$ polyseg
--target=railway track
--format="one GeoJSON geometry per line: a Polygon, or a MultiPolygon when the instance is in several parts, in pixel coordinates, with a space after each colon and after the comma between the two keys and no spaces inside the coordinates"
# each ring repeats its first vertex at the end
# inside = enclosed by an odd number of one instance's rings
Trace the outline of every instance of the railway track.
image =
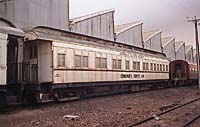
{"type": "Polygon", "coordinates": [[[200,114],[198,115],[189,121],[184,125],[181,127],[188,127],[193,124],[193,123],[199,119],[200,119],[200,114]]]}
{"type": "MultiPolygon", "coordinates": [[[[199,98],[192,100],[183,104],[179,105],[175,107],[162,112],[152,116],[146,118],[136,123],[130,125],[127,127],[135,127],[141,125],[142,125],[155,119],[155,118],[159,118],[159,117],[167,114],[173,111],[184,107],[191,104],[196,102],[199,101],[200,101],[200,98],[199,98]]],[[[187,127],[192,124],[192,123],[200,118],[200,115],[196,116],[196,117],[192,119],[184,125],[183,126],[183,127],[187,127]]]]}

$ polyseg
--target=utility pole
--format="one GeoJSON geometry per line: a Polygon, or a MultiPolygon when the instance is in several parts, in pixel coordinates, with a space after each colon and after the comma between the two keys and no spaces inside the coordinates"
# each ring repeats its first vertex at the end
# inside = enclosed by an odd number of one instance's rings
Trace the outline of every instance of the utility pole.
{"type": "Polygon", "coordinates": [[[198,19],[195,15],[193,18],[188,20],[188,22],[190,22],[194,23],[195,27],[195,35],[196,45],[197,59],[197,63],[198,77],[198,83],[200,89],[200,66],[199,51],[199,47],[198,32],[198,23],[200,20],[200,19],[198,19]]]}

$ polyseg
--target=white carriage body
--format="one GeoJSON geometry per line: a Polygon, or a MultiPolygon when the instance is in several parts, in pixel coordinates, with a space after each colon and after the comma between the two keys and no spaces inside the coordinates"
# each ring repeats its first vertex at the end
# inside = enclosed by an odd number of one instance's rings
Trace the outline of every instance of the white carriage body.
{"type": "MultiPolygon", "coordinates": [[[[38,50],[38,61],[37,59],[38,67],[38,79],[40,83],[47,82],[53,82],[54,84],[67,83],[73,83],[96,82],[105,82],[122,81],[145,80],[168,80],[169,76],[168,71],[169,60],[165,57],[159,54],[158,56],[154,54],[142,52],[110,45],[104,40],[100,40],[106,45],[101,45],[94,41],[74,38],[61,36],[56,36],[55,34],[60,35],[64,33],[55,32],[53,37],[50,34],[45,40],[44,36],[42,42],[42,38],[38,40],[29,42],[30,45],[37,42],[38,50]],[[75,67],[75,56],[86,57],[88,65],[87,67],[75,67]],[[106,59],[106,68],[98,68],[96,62],[97,64],[97,58],[102,58],[106,59]],[[113,60],[118,60],[121,62],[120,69],[113,69],[113,60]],[[133,68],[133,62],[139,62],[140,70],[134,70],[133,68]],[[143,66],[144,62],[148,64],[146,68],[149,68],[144,70],[143,66]],[[126,68],[126,64],[129,60],[129,69],[126,68]],[[62,61],[64,65],[60,66],[58,61],[62,61]],[[62,57],[62,59],[58,58],[59,53],[62,57]],[[154,70],[154,64],[159,67],[155,67],[156,70],[154,70]]],[[[26,62],[33,61],[27,58],[26,57],[26,62]]]]}
{"type": "Polygon", "coordinates": [[[7,43],[8,43],[7,39],[8,35],[5,33],[0,33],[0,85],[4,85],[8,82],[6,82],[7,70],[7,64],[6,66],[7,62],[7,43]]]}

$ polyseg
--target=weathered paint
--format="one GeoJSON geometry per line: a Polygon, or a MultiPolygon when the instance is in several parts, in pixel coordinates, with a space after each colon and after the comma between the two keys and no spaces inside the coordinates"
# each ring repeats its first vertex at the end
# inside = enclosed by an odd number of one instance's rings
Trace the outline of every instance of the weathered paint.
{"type": "Polygon", "coordinates": [[[194,62],[193,55],[193,46],[191,45],[186,45],[185,48],[186,60],[189,62],[193,63],[194,62]]]}
{"type": "MultiPolygon", "coordinates": [[[[38,82],[42,83],[51,82],[52,82],[52,66],[53,62],[52,57],[52,46],[50,42],[35,40],[37,41],[29,42],[25,42],[25,62],[27,62],[31,64],[37,64],[38,66],[38,82]],[[37,46],[37,54],[38,54],[37,58],[30,58],[30,47],[33,46],[37,46]]],[[[30,80],[35,79],[35,77],[30,76],[30,80]]]]}
{"type": "Polygon", "coordinates": [[[125,43],[126,44],[135,46],[139,47],[143,47],[142,31],[142,24],[144,23],[140,22],[134,22],[136,23],[131,23],[120,25],[115,26],[115,35],[116,33],[115,37],[117,42],[125,43]]]}
{"type": "Polygon", "coordinates": [[[71,19],[71,23],[70,27],[71,31],[75,32],[80,33],[91,36],[101,38],[110,40],[114,40],[114,10],[112,9],[110,10],[108,10],[99,12],[85,16],[77,18],[75,18],[71,19]]]}
{"type": "Polygon", "coordinates": [[[161,36],[161,31],[153,31],[151,32],[144,32],[143,34],[144,44],[144,48],[159,52],[162,52],[161,36]]]}
{"type": "Polygon", "coordinates": [[[175,42],[175,46],[176,56],[176,60],[185,60],[186,56],[185,55],[185,42],[181,41],[177,42],[175,42]]]}
{"type": "Polygon", "coordinates": [[[36,26],[47,26],[65,30],[69,30],[69,0],[12,0],[6,1],[8,0],[1,2],[0,3],[0,17],[5,19],[11,22],[18,28],[22,28],[24,29],[36,26]]]}
{"type": "Polygon", "coordinates": [[[175,38],[173,37],[169,37],[165,38],[162,38],[162,45],[163,53],[167,54],[166,55],[166,57],[168,57],[171,61],[175,60],[175,38]]]}
{"type": "Polygon", "coordinates": [[[132,53],[130,52],[126,54],[124,54],[124,52],[111,49],[107,48],[103,49],[99,47],[95,47],[81,44],[82,45],[73,44],[73,42],[54,41],[53,44],[53,49],[54,53],[53,58],[54,62],[53,67],[54,68],[53,73],[53,79],[54,83],[64,83],[85,82],[107,81],[118,81],[135,80],[168,79],[169,77],[168,73],[161,73],[163,72],[153,73],[143,72],[142,67],[142,63],[144,62],[148,62],[149,64],[149,69],[150,67],[150,63],[162,64],[166,65],[165,66],[169,64],[168,60],[157,57],[153,57],[146,55],[142,55],[142,53],[132,53]],[[90,57],[89,61],[89,65],[87,69],[83,71],[82,68],[76,68],[74,65],[74,56],[77,55],[82,55],[90,57]],[[120,70],[125,70],[125,61],[128,60],[130,61],[130,72],[117,71],[113,71],[112,64],[112,59],[118,59],[122,60],[122,69],[120,70]],[[95,68],[95,58],[98,57],[107,58],[107,69],[99,69],[95,68]],[[58,53],[62,53],[67,54],[66,57],[66,63],[65,67],[58,67],[57,62],[58,61],[57,56],[58,53]],[[133,68],[132,61],[136,61],[140,62],[141,72],[132,72],[133,68]],[[144,78],[132,78],[134,79],[126,78],[121,78],[121,75],[139,75],[144,75],[144,78]]]}
{"type": "Polygon", "coordinates": [[[7,70],[7,43],[8,43],[7,39],[8,35],[4,33],[0,33],[0,85],[6,85],[7,81],[6,82],[7,70]]]}

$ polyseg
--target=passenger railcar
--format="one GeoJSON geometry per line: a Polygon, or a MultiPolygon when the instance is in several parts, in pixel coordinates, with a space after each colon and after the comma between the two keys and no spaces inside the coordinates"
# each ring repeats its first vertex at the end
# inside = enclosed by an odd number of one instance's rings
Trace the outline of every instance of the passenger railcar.
{"type": "MultiPolygon", "coordinates": [[[[19,30],[14,34],[6,34],[4,31],[2,35],[6,35],[4,39],[0,39],[6,43],[2,51],[0,47],[0,52],[4,52],[3,62],[5,67],[2,75],[7,73],[6,77],[4,77],[3,84],[1,82],[0,93],[0,98],[2,103],[14,102],[23,104],[36,102],[37,103],[53,101],[62,101],[78,99],[81,97],[86,97],[117,93],[138,91],[161,87],[163,88],[168,86],[169,80],[169,71],[173,71],[169,67],[174,67],[166,57],[161,53],[111,41],[71,32],[40,26],[25,32],[25,33],[19,30]],[[8,43],[7,49],[5,46],[8,43]]],[[[189,67],[188,66],[184,72],[188,71],[189,67]]],[[[192,69],[196,65],[191,65],[192,69]]]]}
{"type": "Polygon", "coordinates": [[[37,99],[44,101],[55,99],[55,98],[60,101],[68,99],[69,95],[78,98],[83,95],[94,95],[105,93],[112,93],[118,91],[124,91],[139,90],[141,86],[140,84],[147,82],[155,83],[162,82],[167,82],[169,79],[169,60],[161,53],[151,51],[115,42],[104,40],[75,33],[68,32],[45,27],[38,27],[30,31],[26,34],[25,51],[25,57],[24,62],[34,64],[37,66],[37,75],[31,75],[30,79],[38,84],[40,89],[38,92],[39,98],[37,99]],[[35,54],[35,57],[31,56],[35,54]]]}
{"type": "Polygon", "coordinates": [[[175,60],[170,63],[170,79],[176,84],[182,85],[186,83],[189,84],[194,83],[192,84],[197,83],[197,65],[183,60],[175,60]]]}
{"type": "Polygon", "coordinates": [[[110,94],[118,92],[123,92],[138,91],[147,89],[150,87],[160,84],[160,82],[168,82],[169,78],[168,71],[169,73],[169,61],[164,54],[111,41],[79,34],[46,27],[37,27],[25,32],[23,43],[18,39],[9,42],[15,46],[7,51],[7,61],[7,68],[6,72],[8,73],[6,80],[6,96],[6,100],[18,103],[46,102],[55,100],[60,101],[64,101],[73,99],[77,99],[83,96],[93,96],[105,94],[110,94]],[[150,84],[147,88],[146,84],[150,84]],[[13,56],[17,56],[14,59],[13,56]],[[15,61],[8,61],[13,60],[15,61]]]}

